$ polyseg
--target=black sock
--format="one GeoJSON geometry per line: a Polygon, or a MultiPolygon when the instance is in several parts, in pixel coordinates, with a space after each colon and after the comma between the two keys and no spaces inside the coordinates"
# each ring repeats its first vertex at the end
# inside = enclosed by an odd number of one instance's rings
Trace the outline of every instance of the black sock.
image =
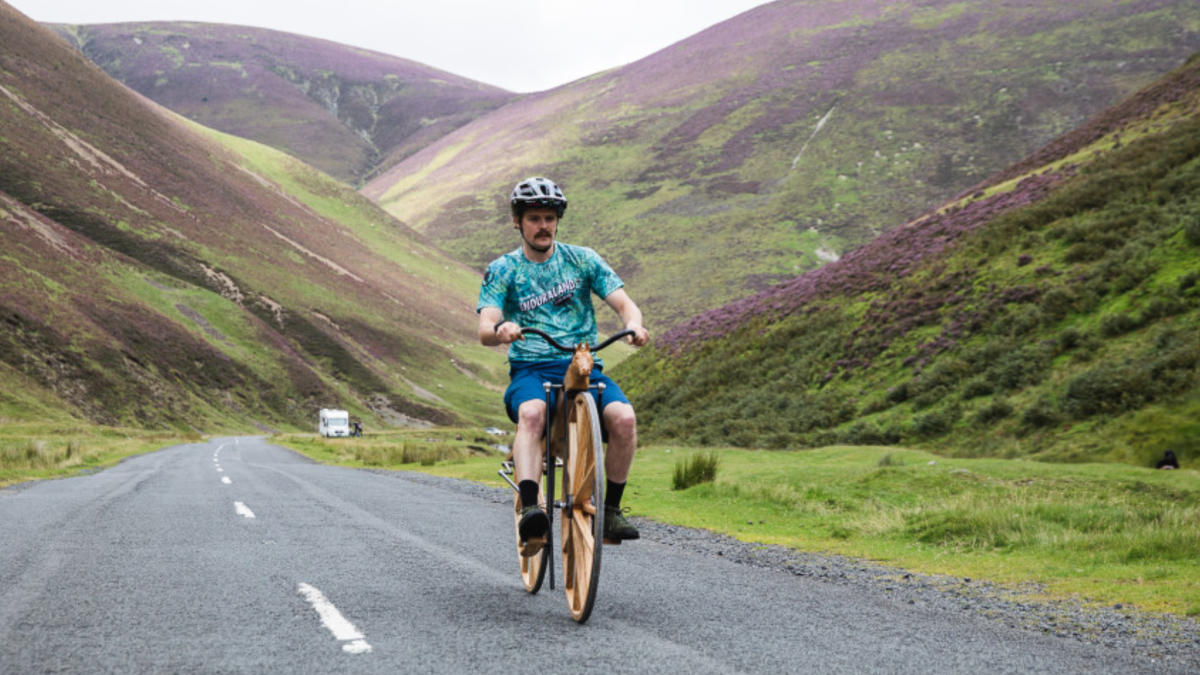
{"type": "Polygon", "coordinates": [[[605,504],[606,508],[619,509],[621,500],[626,483],[617,483],[611,480],[606,480],[606,485],[605,504]]]}
{"type": "Polygon", "coordinates": [[[519,491],[521,496],[522,507],[538,504],[538,500],[539,486],[537,482],[532,480],[521,480],[518,484],[519,491]]]}

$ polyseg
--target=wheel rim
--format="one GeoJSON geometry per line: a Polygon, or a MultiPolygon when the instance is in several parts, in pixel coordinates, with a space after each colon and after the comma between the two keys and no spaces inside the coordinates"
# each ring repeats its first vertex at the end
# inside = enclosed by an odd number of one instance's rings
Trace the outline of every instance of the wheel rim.
{"type": "Polygon", "coordinates": [[[568,420],[568,458],[563,489],[563,501],[572,507],[565,510],[562,519],[563,581],[569,610],[575,620],[582,623],[587,620],[593,606],[598,584],[602,545],[604,472],[599,417],[591,394],[579,394],[572,399],[568,420]]]}

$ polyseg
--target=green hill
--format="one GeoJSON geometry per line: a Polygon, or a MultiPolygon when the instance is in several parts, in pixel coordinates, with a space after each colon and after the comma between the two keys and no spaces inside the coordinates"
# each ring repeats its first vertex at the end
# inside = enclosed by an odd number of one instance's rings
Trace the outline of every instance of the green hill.
{"type": "Polygon", "coordinates": [[[621,365],[615,373],[638,406],[643,433],[649,439],[771,447],[789,447],[839,443],[916,445],[959,456],[1025,456],[1063,460],[1111,460],[1148,465],[1170,448],[1185,462],[1200,456],[1200,59],[1194,56],[1184,67],[981,186],[977,192],[889,232],[820,269],[689,320],[621,365]]]}
{"type": "Polygon", "coordinates": [[[1200,6],[1192,0],[1114,3],[1106,0],[989,2],[849,0],[790,0],[763,5],[631,64],[508,103],[449,134],[368,183],[363,193],[476,268],[512,244],[504,220],[503,197],[520,178],[541,172],[562,183],[572,203],[561,228],[563,239],[593,246],[609,258],[660,331],[702,309],[715,307],[809,270],[962,192],[1171,70],[1200,47],[1200,6]]]}
{"type": "Polygon", "coordinates": [[[509,92],[400,58],[308,37],[251,27],[189,22],[152,22],[90,25],[56,25],[50,26],[109,74],[145,96],[201,124],[277,148],[353,185],[383,167],[389,166],[445,134],[515,97],[509,92]]]}
{"type": "Polygon", "coordinates": [[[131,426],[190,428],[312,428],[318,407],[346,407],[372,425],[449,423],[493,418],[496,405],[488,388],[500,375],[496,356],[473,343],[473,301],[479,277],[346,186],[275,150],[193,125],[123,87],[47,30],[0,2],[0,326],[0,420],[74,419],[131,426]]]}

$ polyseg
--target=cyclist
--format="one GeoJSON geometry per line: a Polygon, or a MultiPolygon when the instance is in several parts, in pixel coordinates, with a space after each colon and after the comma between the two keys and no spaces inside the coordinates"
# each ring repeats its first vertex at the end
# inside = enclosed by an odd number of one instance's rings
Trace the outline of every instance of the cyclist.
{"type": "MultiPolygon", "coordinates": [[[[538,482],[542,469],[541,441],[547,417],[543,382],[561,383],[571,360],[539,338],[523,339],[521,327],[538,328],[565,344],[597,344],[597,331],[591,294],[599,295],[617,314],[625,327],[635,333],[627,339],[638,347],[648,344],[649,334],[642,324],[642,313],[623,288],[624,283],[593,249],[556,242],[557,226],[568,204],[560,188],[552,180],[534,176],[517,184],[510,196],[512,223],[521,236],[521,247],[490,262],[482,283],[478,305],[480,342],[488,347],[507,343],[511,383],[504,396],[507,415],[518,425],[513,444],[513,462],[523,509],[518,528],[522,540],[544,536],[549,526],[548,516],[538,505],[538,482]]],[[[590,381],[604,383],[602,423],[608,442],[605,464],[606,478],[604,538],[626,541],[640,537],[636,528],[622,515],[620,503],[636,446],[636,420],[634,410],[619,387],[602,372],[602,362],[597,358],[590,381]]]]}

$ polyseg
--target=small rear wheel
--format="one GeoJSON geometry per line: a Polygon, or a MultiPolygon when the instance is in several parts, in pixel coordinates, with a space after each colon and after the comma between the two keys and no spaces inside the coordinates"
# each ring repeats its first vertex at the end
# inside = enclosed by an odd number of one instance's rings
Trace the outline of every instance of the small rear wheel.
{"type": "Polygon", "coordinates": [[[568,412],[568,456],[564,466],[563,495],[564,509],[562,519],[563,581],[569,610],[574,620],[580,623],[587,621],[593,608],[599,579],[604,515],[603,496],[605,485],[602,445],[599,417],[594,399],[589,393],[579,393],[572,398],[568,412]]]}
{"type": "MultiPolygon", "coordinates": [[[[522,542],[520,537],[519,528],[522,506],[520,495],[514,494],[514,523],[519,564],[523,586],[528,593],[535,594],[540,590],[545,576],[548,560],[546,542],[546,538],[522,542]]],[[[539,504],[543,510],[547,509],[543,485],[539,484],[539,504]]]]}

